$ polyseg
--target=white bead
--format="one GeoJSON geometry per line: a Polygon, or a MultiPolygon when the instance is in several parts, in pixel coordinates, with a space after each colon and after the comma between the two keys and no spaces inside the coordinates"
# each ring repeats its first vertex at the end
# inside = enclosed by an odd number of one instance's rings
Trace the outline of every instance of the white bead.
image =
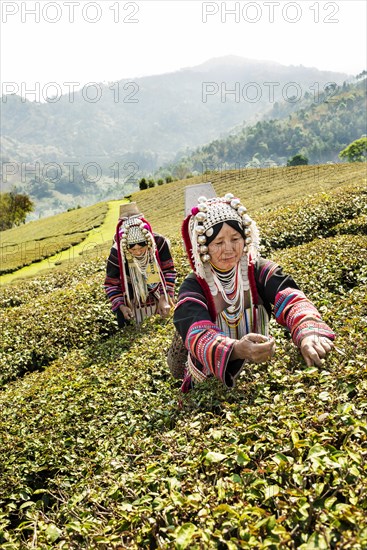
{"type": "Polygon", "coordinates": [[[240,200],[235,198],[236,199],[231,200],[230,205],[232,208],[236,209],[238,208],[240,204],[240,200]]]}
{"type": "Polygon", "coordinates": [[[200,222],[204,222],[205,221],[207,217],[206,213],[202,212],[198,212],[195,217],[196,217],[196,220],[200,222]]]}

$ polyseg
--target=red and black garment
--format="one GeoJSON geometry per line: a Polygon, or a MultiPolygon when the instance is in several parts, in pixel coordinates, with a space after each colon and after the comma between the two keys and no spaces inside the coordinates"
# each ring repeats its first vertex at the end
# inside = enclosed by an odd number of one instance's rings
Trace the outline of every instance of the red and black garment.
{"type": "MultiPolygon", "coordinates": [[[[131,296],[133,291],[130,282],[128,263],[125,260],[125,270],[127,277],[127,282],[122,276],[122,271],[120,267],[118,246],[115,239],[111,249],[106,268],[106,276],[104,284],[104,288],[107,296],[110,301],[113,312],[119,311],[120,306],[127,306],[126,299],[127,285],[130,285],[129,290],[131,296]]],[[[153,233],[154,240],[156,245],[156,255],[163,277],[166,287],[166,291],[172,300],[174,299],[176,273],[168,242],[161,234],[153,233]]],[[[163,285],[160,283],[150,287],[146,304],[140,305],[153,305],[157,302],[155,297],[164,294],[163,285]]]]}
{"type": "MultiPolygon", "coordinates": [[[[183,282],[179,291],[177,303],[174,314],[174,323],[188,350],[190,367],[187,371],[182,387],[183,392],[190,390],[192,380],[200,381],[210,376],[214,376],[221,380],[227,387],[233,387],[244,365],[244,361],[240,360],[231,361],[230,358],[235,341],[223,332],[216,323],[218,312],[206,281],[191,273],[183,282]]],[[[251,311],[252,326],[248,326],[248,332],[258,332],[257,316],[262,305],[269,317],[273,313],[277,322],[290,332],[294,343],[298,346],[304,336],[312,334],[319,336],[325,336],[333,340],[335,336],[332,330],[323,322],[317,309],[298,287],[291,276],[284,274],[280,266],[269,260],[259,258],[255,264],[249,263],[250,299],[244,301],[251,304],[251,311]]]]}

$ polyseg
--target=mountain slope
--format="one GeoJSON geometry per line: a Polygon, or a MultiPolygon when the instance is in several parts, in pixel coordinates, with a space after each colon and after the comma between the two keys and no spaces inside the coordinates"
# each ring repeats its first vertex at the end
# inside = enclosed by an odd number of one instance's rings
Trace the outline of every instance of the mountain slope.
{"type": "Polygon", "coordinates": [[[302,96],[314,86],[316,81],[321,88],[329,81],[342,83],[348,75],[303,67],[286,66],[264,61],[253,61],[229,56],[212,60],[199,66],[161,75],[120,81],[109,85],[99,84],[45,103],[32,103],[15,96],[7,96],[2,105],[2,135],[19,143],[16,151],[8,150],[9,161],[54,162],[73,161],[83,163],[94,161],[100,164],[106,172],[113,163],[130,160],[136,162],[142,170],[151,170],[175,155],[180,149],[191,148],[216,138],[244,120],[250,121],[270,108],[273,101],[286,99],[285,94],[291,95],[294,91],[291,83],[296,82],[302,96]],[[22,146],[26,150],[28,159],[22,151],[22,146]],[[40,152],[40,146],[46,148],[40,152]]]}
{"type": "Polygon", "coordinates": [[[179,163],[167,165],[165,169],[174,173],[180,163],[186,166],[187,172],[198,171],[238,168],[246,166],[270,166],[278,164],[286,164],[287,159],[298,153],[306,155],[312,164],[324,163],[328,161],[339,162],[338,154],[347,145],[367,132],[367,112],[366,89],[367,80],[354,84],[345,84],[322,93],[317,98],[316,102],[310,93],[300,105],[276,102],[271,110],[259,121],[254,125],[244,124],[233,131],[229,137],[215,140],[204,146],[197,148],[192,154],[182,157],[179,163]]]}

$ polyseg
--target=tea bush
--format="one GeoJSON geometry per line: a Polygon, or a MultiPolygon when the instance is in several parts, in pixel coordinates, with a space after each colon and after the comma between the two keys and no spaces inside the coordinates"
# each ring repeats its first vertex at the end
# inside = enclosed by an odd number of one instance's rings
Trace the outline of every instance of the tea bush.
{"type": "MultiPolygon", "coordinates": [[[[90,260],[3,289],[3,349],[0,430],[1,465],[0,474],[0,547],[6,550],[25,549],[187,549],[362,550],[367,547],[366,449],[367,439],[367,237],[362,233],[365,192],[350,189],[330,195],[326,207],[318,198],[311,199],[307,213],[301,211],[308,201],[294,203],[283,218],[280,211],[261,213],[261,230],[266,234],[267,215],[278,239],[266,242],[272,257],[297,281],[337,333],[336,347],[319,368],[307,367],[282,328],[271,322],[278,349],[270,364],[247,365],[235,389],[226,391],[215,379],[197,386],[183,397],[178,383],[169,376],[165,358],[173,331],[171,320],[148,319],[140,326],[118,331],[103,293],[104,261],[90,260]],[[287,218],[295,232],[293,238],[286,234],[287,218]],[[316,217],[311,224],[308,212],[314,212],[316,217]],[[312,240],[304,225],[316,234],[312,240]]],[[[178,238],[172,244],[180,281],[189,269],[178,238]]]]}
{"type": "Polygon", "coordinates": [[[9,273],[30,264],[51,256],[83,241],[91,229],[96,228],[102,224],[108,209],[108,203],[101,203],[84,208],[75,210],[39,220],[5,231],[1,232],[1,242],[0,246],[1,264],[0,274],[9,273]]]}
{"type": "Polygon", "coordinates": [[[329,193],[322,193],[310,198],[298,201],[288,206],[275,209],[269,212],[262,212],[256,220],[260,228],[262,248],[265,255],[273,249],[292,247],[321,238],[337,234],[342,231],[341,227],[348,221],[349,226],[345,226],[344,232],[360,232],[359,228],[363,227],[363,220],[367,212],[367,186],[364,182],[358,186],[354,185],[336,189],[329,193]],[[360,220],[354,229],[352,223],[354,219],[360,220]],[[339,225],[339,230],[334,227],[339,225]]]}

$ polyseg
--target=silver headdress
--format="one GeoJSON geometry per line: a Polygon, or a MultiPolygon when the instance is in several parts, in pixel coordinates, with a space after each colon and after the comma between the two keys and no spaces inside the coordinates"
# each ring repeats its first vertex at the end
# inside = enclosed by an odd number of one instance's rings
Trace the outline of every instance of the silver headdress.
{"type": "Polygon", "coordinates": [[[210,257],[208,253],[207,240],[213,233],[213,228],[216,224],[232,220],[238,222],[240,228],[245,236],[245,244],[243,256],[241,260],[241,265],[246,272],[246,280],[248,261],[255,261],[259,254],[259,233],[255,222],[248,216],[246,207],[242,205],[240,199],[235,198],[233,194],[229,193],[222,197],[217,197],[209,199],[201,196],[198,200],[198,205],[192,208],[188,226],[189,236],[191,243],[191,254],[196,274],[209,282],[212,278],[210,274],[211,269],[210,264],[210,257]]]}
{"type": "Polygon", "coordinates": [[[121,251],[124,256],[129,255],[129,251],[128,247],[137,243],[146,242],[149,249],[152,249],[155,254],[155,241],[150,226],[139,214],[135,216],[131,216],[123,220],[119,230],[120,234],[121,251]]]}

